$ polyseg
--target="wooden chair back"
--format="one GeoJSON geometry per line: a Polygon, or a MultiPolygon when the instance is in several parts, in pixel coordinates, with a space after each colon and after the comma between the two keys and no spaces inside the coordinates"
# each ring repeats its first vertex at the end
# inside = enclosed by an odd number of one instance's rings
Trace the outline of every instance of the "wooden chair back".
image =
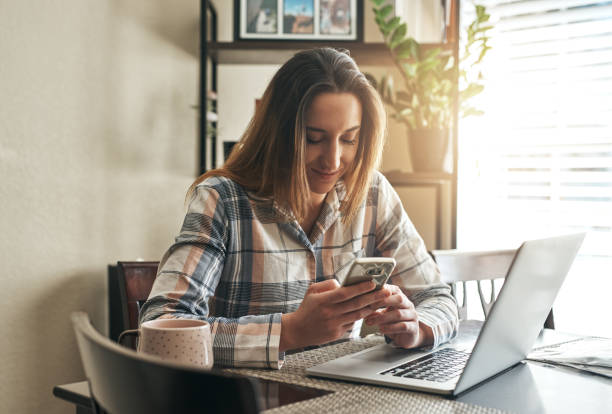
{"type": "MultiPolygon", "coordinates": [[[[487,318],[496,298],[496,284],[501,286],[517,251],[516,249],[507,249],[505,250],[477,251],[443,250],[433,250],[429,252],[440,269],[442,281],[450,285],[452,293],[458,301],[459,318],[463,320],[467,319],[468,282],[474,281],[476,284],[484,316],[487,318]],[[460,299],[458,285],[462,287],[462,295],[460,299]],[[488,285],[489,294],[485,293],[485,285],[488,285]]],[[[554,321],[552,308],[544,324],[546,328],[554,329],[554,321]]]]}
{"type": "Polygon", "coordinates": [[[100,334],[91,324],[85,312],[74,312],[71,317],[85,374],[89,383],[93,411],[98,412],[142,414],[183,413],[256,413],[260,411],[258,383],[252,378],[230,375],[217,371],[177,364],[131,350],[121,346],[100,334]]]}
{"type": "MultiPolygon", "coordinates": [[[[108,293],[109,315],[109,337],[117,342],[119,334],[125,330],[138,328],[138,321],[142,304],[146,301],[152,288],[157,272],[159,261],[120,261],[115,265],[108,265],[108,293]]],[[[125,343],[135,349],[135,340],[128,338],[125,343]]]]}

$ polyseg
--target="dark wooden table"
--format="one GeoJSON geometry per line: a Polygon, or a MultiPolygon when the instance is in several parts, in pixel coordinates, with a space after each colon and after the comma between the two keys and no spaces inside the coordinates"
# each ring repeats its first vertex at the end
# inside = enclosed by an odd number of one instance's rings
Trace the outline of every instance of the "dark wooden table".
{"type": "MultiPolygon", "coordinates": [[[[612,379],[572,369],[530,361],[526,361],[483,383],[474,389],[459,396],[457,400],[470,404],[519,413],[612,413],[612,379]]],[[[260,380],[261,392],[260,400],[264,409],[268,409],[328,394],[330,391],[298,386],[275,381],[260,380]]],[[[55,386],[53,392],[55,396],[75,405],[77,414],[92,413],[88,383],[83,381],[55,386]]],[[[545,329],[536,342],[536,347],[568,341],[579,336],[545,329]]],[[[458,341],[465,341],[476,338],[481,324],[478,320],[462,322],[458,341]]]]}
{"type": "MultiPolygon", "coordinates": [[[[331,391],[299,386],[280,382],[263,380],[259,379],[260,401],[262,409],[270,409],[296,402],[325,395],[331,393],[331,391]]],[[[88,383],[87,381],[81,381],[76,383],[54,386],[53,393],[56,397],[74,404],[76,408],[76,414],[93,414],[88,383]]]]}

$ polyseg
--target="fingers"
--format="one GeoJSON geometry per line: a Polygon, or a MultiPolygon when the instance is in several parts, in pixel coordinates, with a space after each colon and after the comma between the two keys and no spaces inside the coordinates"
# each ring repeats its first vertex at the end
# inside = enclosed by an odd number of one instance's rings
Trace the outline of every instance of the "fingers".
{"type": "Polygon", "coordinates": [[[340,287],[340,285],[337,280],[333,279],[329,279],[324,281],[315,283],[311,285],[310,285],[308,289],[309,293],[323,293],[323,292],[335,290],[336,288],[340,287]]]}
{"type": "Polygon", "coordinates": [[[382,291],[390,292],[388,296],[374,303],[370,304],[370,308],[373,310],[390,307],[399,308],[414,309],[414,305],[401,290],[398,286],[386,284],[381,290],[382,291]]]}
{"type": "Polygon", "coordinates": [[[379,326],[379,329],[382,334],[390,335],[399,334],[408,334],[412,336],[418,335],[418,330],[419,330],[417,321],[403,321],[390,324],[382,325],[379,326]]]}
{"type": "Polygon", "coordinates": [[[383,325],[392,324],[399,322],[413,322],[418,320],[418,316],[414,308],[410,309],[402,308],[398,309],[394,309],[388,310],[378,311],[371,314],[365,320],[366,324],[371,325],[378,325],[382,327],[383,325]]]}
{"type": "Polygon", "coordinates": [[[327,299],[331,303],[341,303],[371,291],[376,287],[375,283],[372,281],[366,281],[354,285],[343,287],[332,292],[326,293],[329,295],[327,299]]]}
{"type": "Polygon", "coordinates": [[[370,281],[349,286],[341,287],[335,279],[332,279],[310,285],[309,294],[316,294],[311,297],[312,311],[321,316],[321,320],[336,326],[335,330],[345,331],[350,330],[354,322],[365,317],[367,325],[379,325],[381,332],[393,334],[407,334],[411,338],[415,329],[418,335],[418,326],[417,315],[413,305],[400,288],[394,285],[385,285],[382,289],[375,291],[375,283],[370,281]]]}
{"type": "Polygon", "coordinates": [[[390,333],[385,333],[385,335],[389,337],[393,341],[394,345],[407,349],[416,348],[420,343],[418,334],[394,333],[396,334],[390,333]]]}
{"type": "Polygon", "coordinates": [[[358,320],[362,319],[366,317],[372,313],[370,309],[366,307],[365,308],[359,309],[351,312],[345,313],[339,316],[338,321],[341,325],[351,324],[358,320]]]}
{"type": "Polygon", "coordinates": [[[358,296],[348,300],[340,303],[336,305],[339,313],[346,313],[365,308],[368,310],[368,315],[374,311],[370,305],[388,297],[389,293],[385,291],[380,290],[376,291],[376,290],[358,296]]]}
{"type": "Polygon", "coordinates": [[[393,340],[395,344],[402,347],[409,348],[416,346],[419,340],[419,327],[418,316],[414,309],[393,309],[387,308],[386,310],[380,311],[369,317],[364,321],[368,324],[378,324],[380,333],[388,336],[393,340]]]}

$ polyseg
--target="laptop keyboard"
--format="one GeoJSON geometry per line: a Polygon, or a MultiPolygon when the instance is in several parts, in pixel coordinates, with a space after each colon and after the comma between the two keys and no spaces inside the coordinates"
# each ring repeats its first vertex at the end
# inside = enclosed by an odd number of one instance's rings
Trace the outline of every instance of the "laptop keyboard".
{"type": "Polygon", "coordinates": [[[391,375],[399,377],[408,378],[420,379],[438,382],[445,382],[460,375],[464,368],[470,354],[466,352],[460,351],[450,348],[445,348],[395,367],[381,373],[381,375],[391,375]]]}

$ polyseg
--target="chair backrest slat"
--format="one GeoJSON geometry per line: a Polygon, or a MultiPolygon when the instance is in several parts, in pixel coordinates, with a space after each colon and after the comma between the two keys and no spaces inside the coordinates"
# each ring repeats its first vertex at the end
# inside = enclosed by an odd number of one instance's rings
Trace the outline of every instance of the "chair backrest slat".
{"type": "Polygon", "coordinates": [[[509,268],[516,253],[515,249],[507,250],[483,251],[466,252],[455,250],[436,250],[430,251],[440,269],[442,280],[447,283],[452,283],[458,281],[489,280],[499,278],[504,278],[509,268]]]}
{"type": "MultiPolygon", "coordinates": [[[[109,317],[109,337],[116,341],[120,333],[128,329],[137,329],[141,305],[146,301],[151,290],[157,273],[159,262],[155,261],[120,261],[115,265],[108,265],[109,317]]],[[[134,348],[136,343],[131,337],[125,343],[134,348]]]]}
{"type": "MultiPolygon", "coordinates": [[[[442,281],[451,285],[451,292],[457,300],[460,319],[467,319],[468,294],[467,296],[468,282],[473,282],[477,284],[478,292],[484,316],[487,317],[496,298],[496,290],[494,280],[499,279],[504,279],[514,259],[517,249],[506,249],[504,250],[478,251],[444,250],[431,250],[430,254],[439,267],[442,281]],[[484,284],[489,284],[490,288],[489,298],[485,297],[484,284]],[[458,298],[459,285],[462,289],[462,297],[458,298]]],[[[552,308],[545,324],[546,328],[554,329],[554,321],[552,308]]]]}

